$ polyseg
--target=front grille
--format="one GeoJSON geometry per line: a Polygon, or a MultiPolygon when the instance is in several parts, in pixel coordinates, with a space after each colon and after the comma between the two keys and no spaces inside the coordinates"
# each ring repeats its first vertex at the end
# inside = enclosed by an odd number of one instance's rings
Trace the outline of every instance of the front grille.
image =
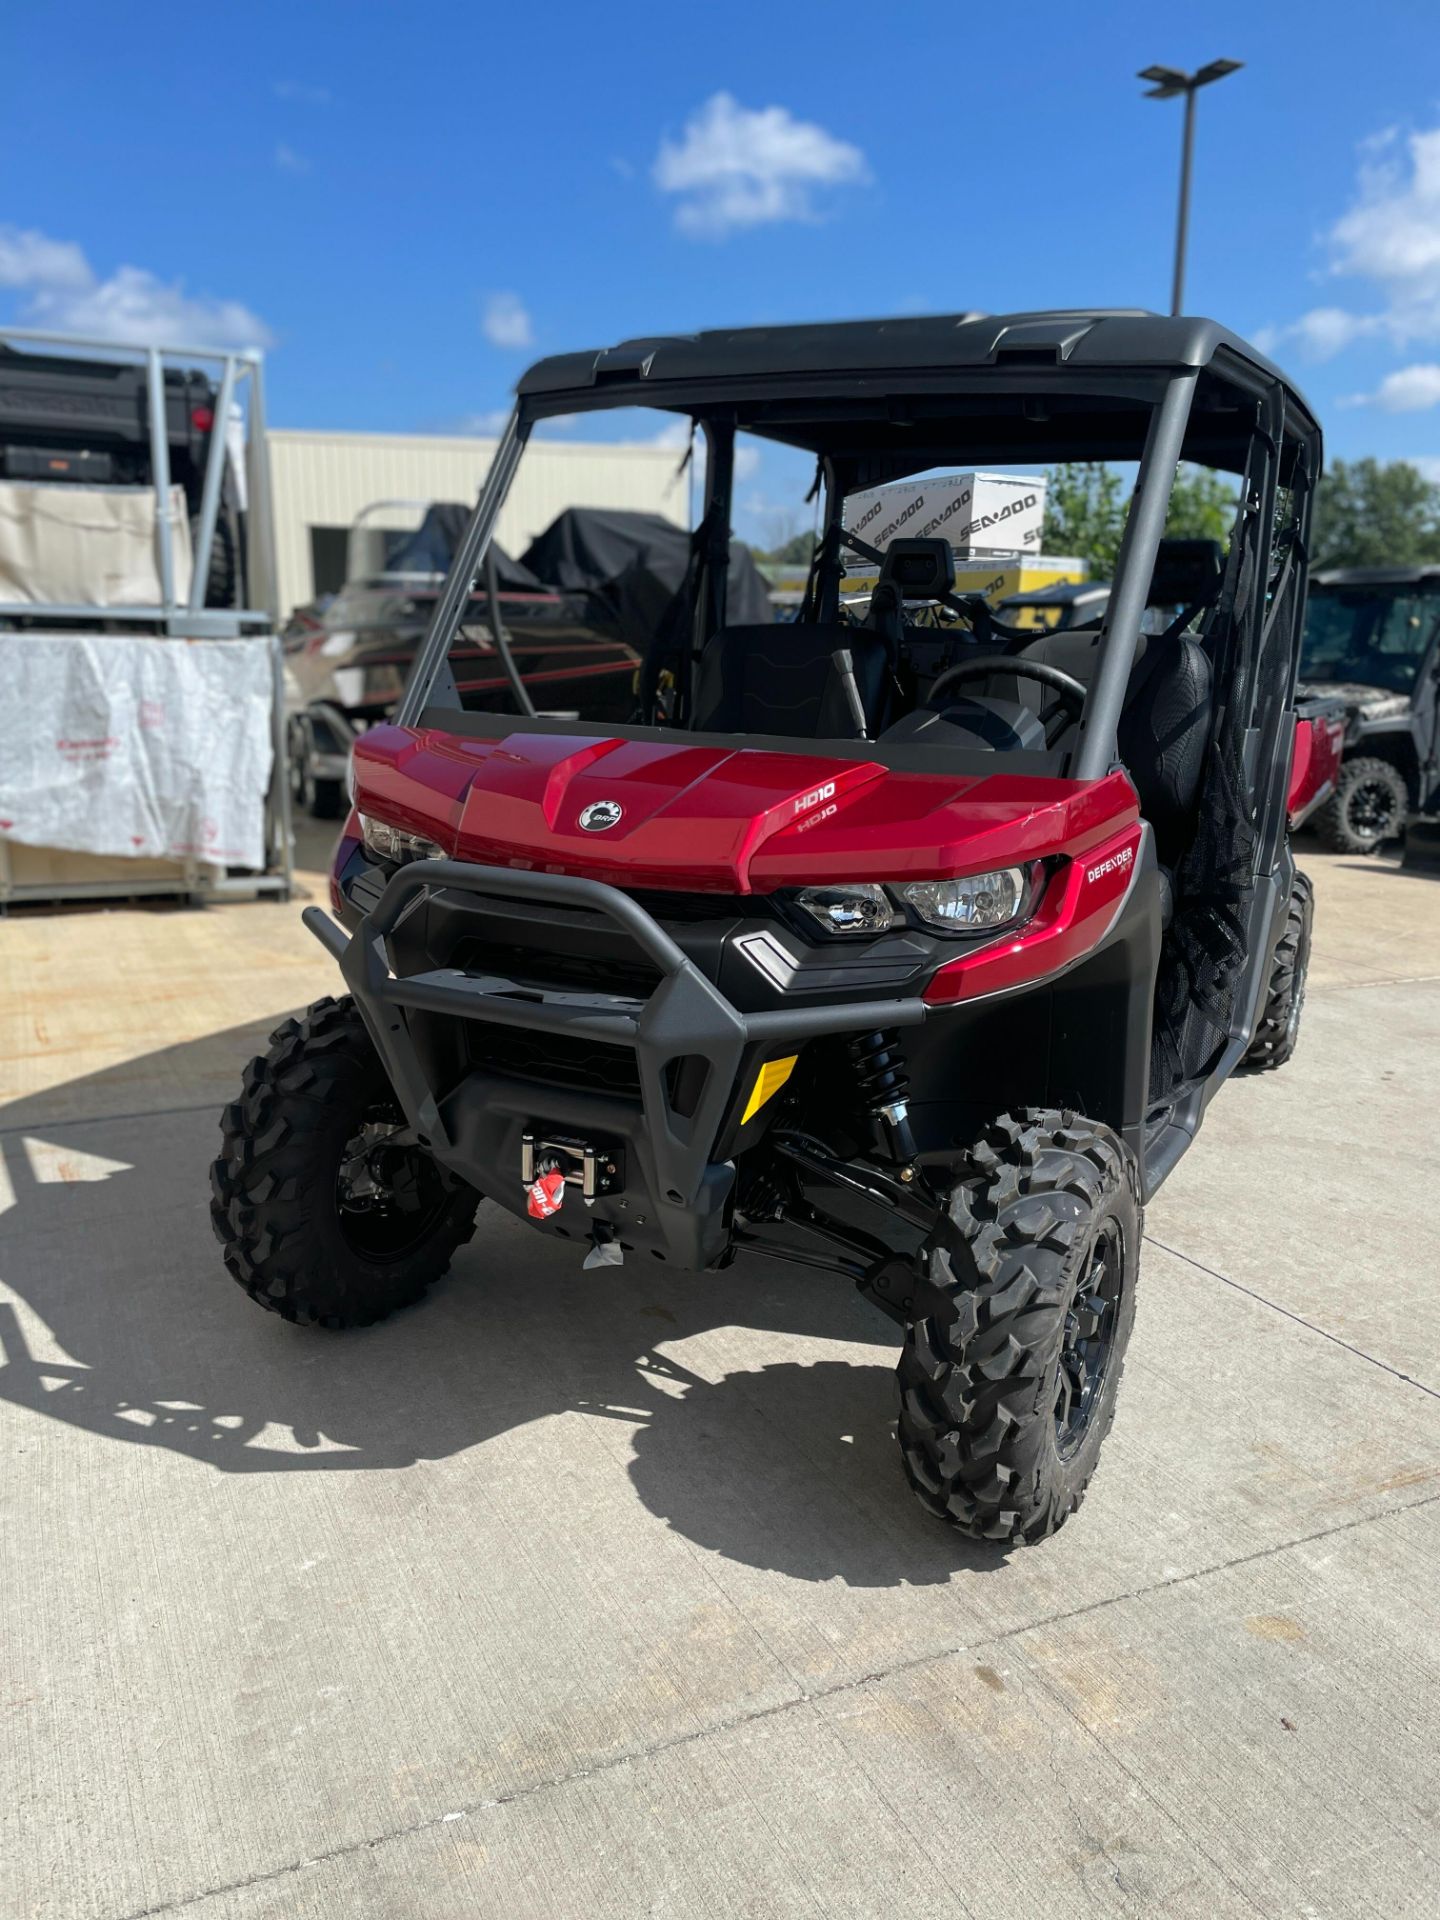
{"type": "Polygon", "coordinates": [[[503,1027],[481,1022],[466,1022],[470,1059],[475,1066],[547,1085],[580,1089],[638,1101],[641,1095],[636,1056],[632,1048],[527,1029],[503,1027]]]}
{"type": "Polygon", "coordinates": [[[494,974],[522,985],[552,990],[618,995],[643,1000],[652,994],[662,978],[661,971],[638,955],[632,959],[566,953],[540,947],[476,938],[465,939],[458,943],[449,963],[469,974],[494,974]]]}
{"type": "Polygon", "coordinates": [[[628,896],[663,924],[725,922],[738,918],[772,918],[773,911],[767,896],[740,896],[677,891],[626,889],[628,896]]]}

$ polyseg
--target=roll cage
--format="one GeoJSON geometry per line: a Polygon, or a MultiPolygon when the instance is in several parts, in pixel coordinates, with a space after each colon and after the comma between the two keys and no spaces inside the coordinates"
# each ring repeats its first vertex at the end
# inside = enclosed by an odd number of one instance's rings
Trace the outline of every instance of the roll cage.
{"type": "MultiPolygon", "coordinates": [[[[651,339],[541,361],[527,373],[418,656],[397,719],[406,726],[460,707],[447,656],[531,430],[549,416],[645,405],[687,418],[706,446],[705,489],[685,583],[641,671],[635,723],[645,736],[688,737],[694,674],[705,645],[724,628],[735,436],[741,430],[814,455],[823,511],[815,564],[799,618],[820,624],[838,618],[845,496],[859,489],[945,466],[1137,459],[1138,470],[1089,688],[1072,743],[1048,771],[1093,781],[1116,765],[1118,728],[1178,462],[1188,459],[1237,474],[1241,490],[1220,593],[1207,625],[1218,687],[1252,779],[1279,750],[1281,721],[1293,688],[1304,607],[1304,555],[1321,446],[1312,411],[1276,367],[1215,322],[1132,313],[1068,313],[832,324],[651,339]],[[677,692],[662,717],[655,696],[663,661],[674,665],[677,692]]],[[[825,752],[876,756],[875,742],[827,738],[825,752]]]]}

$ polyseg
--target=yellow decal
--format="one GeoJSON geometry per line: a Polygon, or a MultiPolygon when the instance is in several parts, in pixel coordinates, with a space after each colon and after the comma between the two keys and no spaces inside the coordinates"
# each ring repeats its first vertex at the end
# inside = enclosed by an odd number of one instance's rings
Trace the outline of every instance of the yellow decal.
{"type": "Polygon", "coordinates": [[[742,1117],[742,1127],[787,1082],[797,1062],[798,1056],[791,1056],[767,1062],[761,1067],[742,1117]]]}

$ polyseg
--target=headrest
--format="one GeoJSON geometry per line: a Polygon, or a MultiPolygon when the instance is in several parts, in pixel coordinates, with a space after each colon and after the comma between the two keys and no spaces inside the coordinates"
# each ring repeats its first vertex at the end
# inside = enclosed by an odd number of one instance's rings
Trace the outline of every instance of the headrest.
{"type": "Polygon", "coordinates": [[[877,586],[887,583],[895,587],[905,602],[937,599],[954,591],[955,567],[953,548],[946,539],[913,537],[892,540],[885,552],[877,586]]]}
{"type": "Polygon", "coordinates": [[[1208,539],[1165,538],[1160,541],[1147,601],[1149,607],[1178,607],[1210,605],[1218,595],[1223,573],[1223,549],[1220,542],[1208,539]]]}

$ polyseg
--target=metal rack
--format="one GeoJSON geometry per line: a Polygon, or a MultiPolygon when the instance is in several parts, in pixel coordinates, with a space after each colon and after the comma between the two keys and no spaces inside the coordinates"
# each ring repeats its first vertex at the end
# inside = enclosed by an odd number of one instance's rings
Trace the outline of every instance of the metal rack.
{"type": "Polygon", "coordinates": [[[216,873],[194,858],[172,862],[174,872],[39,880],[16,879],[12,845],[0,837],[0,911],[19,902],[178,895],[198,900],[264,894],[288,898],[292,882],[292,832],[286,747],[284,676],[279,640],[274,517],[266,428],[262,353],[256,350],[124,342],[0,325],[0,343],[43,347],[146,368],[151,482],[155,497],[161,601],[155,604],[123,607],[0,602],[0,641],[7,621],[39,622],[56,632],[66,623],[127,625],[164,642],[273,635],[272,772],[266,801],[265,870],[233,876],[216,873]],[[177,595],[165,369],[180,362],[220,370],[202,488],[189,590],[183,605],[177,595]],[[231,410],[243,393],[247,403],[245,453],[246,511],[245,598],[254,604],[230,609],[204,606],[205,588],[221,505],[231,410]]]}

